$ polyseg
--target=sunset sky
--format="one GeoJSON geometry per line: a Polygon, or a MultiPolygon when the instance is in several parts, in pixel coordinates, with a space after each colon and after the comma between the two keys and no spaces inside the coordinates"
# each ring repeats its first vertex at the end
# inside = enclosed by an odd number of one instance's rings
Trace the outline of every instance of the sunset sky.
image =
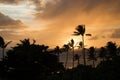
{"type": "Polygon", "coordinates": [[[58,45],[61,46],[66,43],[73,38],[76,42],[80,41],[82,37],[78,36],[74,36],[72,35],[75,30],[76,26],[80,24],[85,24],[86,28],[86,33],[90,33],[93,35],[90,37],[86,36],[85,39],[85,45],[87,45],[87,47],[92,46],[98,47],[103,46],[107,43],[105,42],[111,41],[115,42],[120,45],[120,0],[0,0],[0,35],[4,38],[6,42],[12,40],[13,42],[8,46],[13,46],[21,40],[25,38],[35,39],[37,42],[37,44],[44,44],[49,46],[52,48],[58,45]]]}

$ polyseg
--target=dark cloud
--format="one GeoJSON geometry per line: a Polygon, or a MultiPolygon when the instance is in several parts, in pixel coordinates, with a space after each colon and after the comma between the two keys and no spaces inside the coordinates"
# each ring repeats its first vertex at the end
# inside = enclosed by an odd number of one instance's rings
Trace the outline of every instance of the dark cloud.
{"type": "Polygon", "coordinates": [[[28,27],[26,25],[19,20],[15,20],[8,16],[7,16],[0,12],[0,36],[2,36],[7,40],[13,40],[13,38],[15,42],[16,41],[24,37],[26,35],[22,33],[24,32],[25,34],[24,30],[28,27]]]}
{"type": "Polygon", "coordinates": [[[117,29],[116,28],[112,34],[111,33],[111,38],[120,38],[120,28],[117,29]]]}
{"type": "Polygon", "coordinates": [[[17,42],[17,40],[22,39],[26,38],[25,37],[25,34],[22,33],[26,33],[23,31],[28,27],[24,25],[26,24],[24,24],[19,20],[15,20],[9,17],[10,16],[5,16],[4,14],[0,12],[0,36],[3,36],[7,42],[8,41],[14,40],[14,42],[12,44],[12,45],[17,43],[14,43],[17,42]]]}
{"type": "Polygon", "coordinates": [[[21,21],[17,20],[14,20],[8,16],[3,15],[5,14],[0,13],[0,26],[11,25],[17,24],[21,24],[21,21]]]}
{"type": "Polygon", "coordinates": [[[100,35],[96,35],[92,37],[88,40],[93,40],[104,39],[108,37],[101,35],[100,35]]]}
{"type": "Polygon", "coordinates": [[[11,4],[17,4],[23,2],[25,0],[0,0],[0,3],[11,4]]]}
{"type": "MultiPolygon", "coordinates": [[[[78,15],[82,15],[83,13],[87,15],[93,14],[92,15],[93,17],[96,16],[98,17],[98,14],[100,17],[99,13],[100,14],[104,16],[109,14],[110,16],[114,17],[114,12],[116,15],[116,11],[118,15],[120,12],[119,3],[120,5],[120,0],[98,0],[100,1],[96,0],[58,0],[60,1],[56,2],[56,4],[50,3],[51,2],[46,3],[46,7],[43,9],[43,13],[38,14],[37,13],[37,18],[50,19],[51,19],[61,16],[59,17],[63,16],[61,17],[68,17],[69,15],[69,18],[75,17],[74,18],[76,17],[74,16],[78,17],[78,15]]],[[[41,8],[42,7],[38,7],[41,5],[37,5],[37,11],[39,13],[41,10],[41,8]],[[39,10],[38,8],[39,8],[40,8],[39,10]]]]}
{"type": "Polygon", "coordinates": [[[25,27],[23,23],[19,20],[15,20],[11,18],[8,16],[6,16],[0,12],[0,29],[4,29],[13,28],[17,29],[15,28],[21,28],[25,27]]]}
{"type": "Polygon", "coordinates": [[[7,4],[15,4],[26,3],[27,2],[32,3],[36,5],[37,5],[42,1],[40,0],[0,0],[0,3],[7,4]]]}

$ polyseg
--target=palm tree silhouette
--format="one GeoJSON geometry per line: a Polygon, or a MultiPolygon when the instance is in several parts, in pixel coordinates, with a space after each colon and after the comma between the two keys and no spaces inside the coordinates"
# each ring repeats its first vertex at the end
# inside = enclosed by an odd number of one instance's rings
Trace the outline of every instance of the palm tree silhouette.
{"type": "Polygon", "coordinates": [[[63,48],[66,53],[66,57],[65,66],[65,70],[67,68],[68,58],[69,54],[69,50],[70,48],[68,44],[64,44],[63,47],[63,48]]]}
{"type": "Polygon", "coordinates": [[[77,36],[81,35],[82,37],[82,43],[83,41],[82,45],[83,43],[82,47],[83,55],[84,65],[86,65],[85,50],[84,47],[84,41],[85,29],[85,25],[78,25],[76,28],[76,32],[75,30],[73,35],[77,36]]]}
{"type": "MultiPolygon", "coordinates": [[[[49,80],[47,79],[48,77],[52,80],[50,77],[52,75],[54,75],[58,73],[59,71],[59,73],[63,72],[64,68],[61,62],[58,61],[58,57],[54,54],[53,55],[53,50],[51,54],[51,51],[47,49],[49,47],[44,45],[35,44],[35,40],[34,39],[32,44],[31,44],[29,39],[23,39],[25,40],[20,40],[20,43],[7,52],[6,64],[8,67],[6,70],[6,72],[7,74],[9,70],[9,73],[10,79],[13,79],[17,80],[19,76],[19,79],[30,79],[30,80],[34,79],[49,80]],[[9,68],[12,68],[12,70],[10,69],[9,68]]],[[[1,65],[0,67],[1,69],[1,65]]],[[[0,72],[1,74],[1,70],[0,72]]]]}
{"type": "Polygon", "coordinates": [[[74,67],[74,40],[72,38],[69,43],[68,43],[71,48],[72,48],[73,58],[73,69],[74,67]]]}
{"type": "Polygon", "coordinates": [[[106,55],[106,48],[105,47],[101,47],[100,50],[99,57],[103,60],[101,61],[105,61],[106,55]]]}
{"type": "Polygon", "coordinates": [[[120,55],[120,45],[117,49],[117,55],[120,55]]]}
{"type": "Polygon", "coordinates": [[[58,57],[60,61],[60,56],[61,50],[59,46],[56,46],[54,50],[54,51],[58,57]]]}
{"type": "Polygon", "coordinates": [[[87,59],[92,60],[93,64],[93,67],[95,67],[95,59],[96,61],[95,52],[95,48],[94,47],[90,47],[89,50],[89,56],[88,54],[89,58],[87,59]]]}
{"type": "Polygon", "coordinates": [[[76,59],[77,61],[77,65],[81,64],[80,63],[80,55],[76,54],[74,56],[75,61],[76,59]]]}
{"type": "Polygon", "coordinates": [[[107,47],[106,45],[107,53],[107,58],[109,59],[115,57],[117,54],[117,47],[116,43],[115,43],[111,41],[109,42],[107,42],[107,47]]]}
{"type": "Polygon", "coordinates": [[[0,46],[2,49],[2,53],[3,61],[5,57],[4,53],[5,49],[7,46],[7,45],[11,43],[13,41],[10,41],[6,43],[5,43],[4,39],[0,36],[0,46]]]}

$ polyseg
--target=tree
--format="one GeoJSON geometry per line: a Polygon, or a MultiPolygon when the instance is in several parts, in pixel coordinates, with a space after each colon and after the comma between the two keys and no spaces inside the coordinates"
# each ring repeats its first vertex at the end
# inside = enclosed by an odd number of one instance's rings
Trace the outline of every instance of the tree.
{"type": "Polygon", "coordinates": [[[73,69],[74,67],[74,40],[72,38],[69,43],[68,43],[71,48],[72,48],[73,58],[73,69]]]}
{"type": "Polygon", "coordinates": [[[79,47],[82,48],[83,44],[83,42],[79,42],[79,47]]]}
{"type": "Polygon", "coordinates": [[[6,43],[5,43],[4,39],[0,36],[0,46],[2,49],[2,51],[3,61],[5,57],[4,53],[5,49],[7,46],[7,45],[11,43],[13,41],[10,41],[6,43]]]}
{"type": "Polygon", "coordinates": [[[94,47],[90,47],[89,50],[88,54],[89,53],[88,57],[89,55],[89,58],[87,59],[92,60],[93,64],[93,67],[95,67],[95,62],[96,58],[95,53],[95,48],[94,47]]]}
{"type": "Polygon", "coordinates": [[[65,70],[67,68],[68,58],[69,54],[69,50],[70,48],[68,44],[64,44],[63,47],[63,48],[66,53],[66,57],[65,66],[65,70]]]}
{"type": "Polygon", "coordinates": [[[62,52],[59,46],[56,46],[54,50],[55,53],[58,57],[60,61],[60,53],[62,53],[62,52]]]}
{"type": "Polygon", "coordinates": [[[100,49],[99,57],[104,61],[105,61],[106,55],[106,48],[102,47],[100,49]]]}
{"type": "Polygon", "coordinates": [[[119,55],[120,57],[120,45],[117,49],[117,55],[119,55]]]}
{"type": "Polygon", "coordinates": [[[82,36],[82,40],[83,44],[82,47],[83,51],[83,55],[84,65],[86,65],[85,50],[84,47],[84,39],[85,29],[85,25],[78,25],[76,28],[76,32],[75,30],[73,35],[77,36],[80,35],[82,36]]]}
{"type": "Polygon", "coordinates": [[[8,63],[8,68],[7,72],[8,70],[11,75],[12,79],[14,78],[18,80],[18,78],[23,79],[28,79],[33,80],[34,78],[38,78],[38,76],[40,80],[45,80],[46,77],[57,73],[57,72],[61,73],[59,72],[64,69],[62,63],[59,62],[58,57],[54,54],[50,53],[48,50],[48,46],[42,45],[31,44],[29,39],[23,39],[25,40],[20,40],[21,43],[17,44],[17,45],[7,52],[7,56],[6,60],[8,63]]]}
{"type": "Polygon", "coordinates": [[[116,43],[114,43],[110,41],[111,42],[107,42],[106,51],[107,49],[107,54],[106,55],[108,59],[115,57],[117,54],[117,47],[116,43]]]}
{"type": "Polygon", "coordinates": [[[1,47],[5,44],[4,40],[0,35],[0,47],[1,47]]]}
{"type": "Polygon", "coordinates": [[[76,54],[74,56],[75,61],[76,59],[77,61],[77,65],[81,64],[80,63],[80,55],[76,54]]]}

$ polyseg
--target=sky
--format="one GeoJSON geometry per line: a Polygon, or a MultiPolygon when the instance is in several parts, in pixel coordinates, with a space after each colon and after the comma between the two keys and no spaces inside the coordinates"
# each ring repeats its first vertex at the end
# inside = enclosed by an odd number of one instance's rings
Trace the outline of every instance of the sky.
{"type": "Polygon", "coordinates": [[[106,45],[106,42],[111,41],[116,42],[119,46],[120,44],[120,9],[119,4],[120,6],[120,0],[0,0],[0,35],[4,38],[6,42],[10,41],[14,41],[7,47],[15,46],[14,45],[20,42],[18,41],[26,38],[30,38],[30,40],[35,39],[38,45],[39,44],[44,44],[50,46],[50,48],[54,48],[56,45],[61,46],[67,43],[72,39],[76,40],[74,41],[76,42],[81,41],[81,36],[74,36],[72,35],[75,30],[76,27],[81,24],[84,24],[86,28],[86,34],[89,33],[93,35],[91,36],[85,36],[85,43],[86,47],[94,46],[96,47],[100,47],[106,45]]]}

